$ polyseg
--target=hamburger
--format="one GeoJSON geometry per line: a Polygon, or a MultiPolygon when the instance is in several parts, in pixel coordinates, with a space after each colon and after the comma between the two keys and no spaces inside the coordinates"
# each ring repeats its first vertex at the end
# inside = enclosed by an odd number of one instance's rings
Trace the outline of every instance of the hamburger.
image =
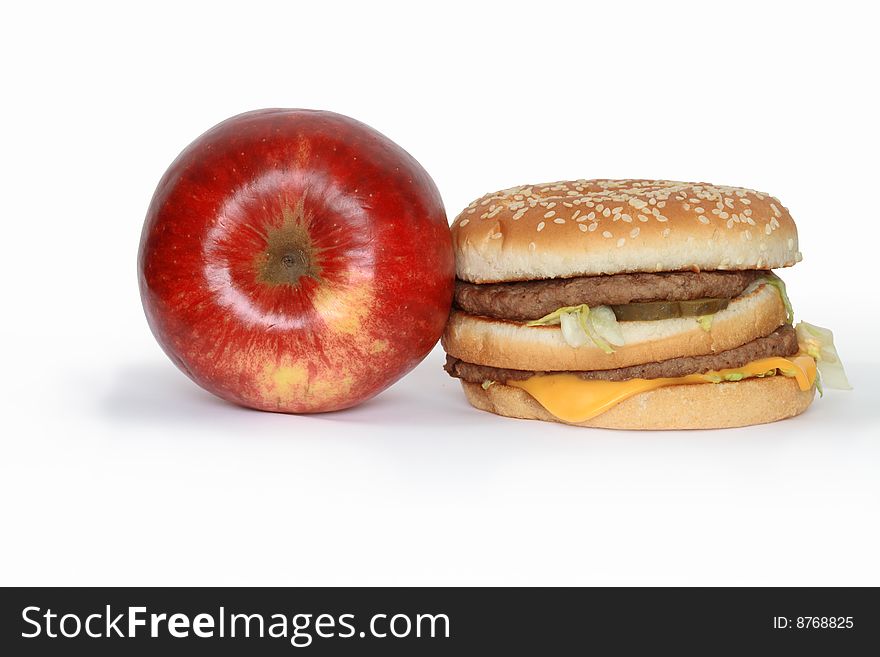
{"type": "Polygon", "coordinates": [[[776,421],[800,414],[810,407],[822,373],[826,386],[849,387],[829,331],[802,322],[795,327],[784,283],[772,270],[792,266],[801,260],[796,226],[786,207],[769,194],[744,188],[660,180],[577,180],[515,187],[479,197],[457,216],[451,227],[456,259],[455,302],[441,342],[447,353],[446,372],[460,380],[467,399],[476,408],[505,416],[615,429],[691,429],[733,427],[776,421]]]}

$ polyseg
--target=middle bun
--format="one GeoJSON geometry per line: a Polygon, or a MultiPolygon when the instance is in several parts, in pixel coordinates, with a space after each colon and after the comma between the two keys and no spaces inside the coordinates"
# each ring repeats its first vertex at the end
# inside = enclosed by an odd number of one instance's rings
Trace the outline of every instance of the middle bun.
{"type": "Polygon", "coordinates": [[[648,321],[619,322],[625,343],[609,355],[594,346],[572,347],[566,343],[558,326],[540,326],[530,327],[523,323],[496,320],[453,310],[441,341],[448,354],[467,362],[501,368],[538,371],[597,370],[612,369],[678,357],[698,356],[728,350],[769,334],[786,322],[786,311],[780,295],[774,287],[764,284],[750,294],[733,299],[727,308],[715,314],[709,331],[704,331],[693,317],[648,321]]]}

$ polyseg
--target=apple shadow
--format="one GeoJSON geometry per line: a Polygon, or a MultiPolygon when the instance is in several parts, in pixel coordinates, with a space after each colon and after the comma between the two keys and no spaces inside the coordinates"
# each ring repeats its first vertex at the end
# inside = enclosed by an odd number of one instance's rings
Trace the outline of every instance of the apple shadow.
{"type": "Polygon", "coordinates": [[[131,363],[119,367],[113,384],[100,401],[100,409],[104,417],[122,423],[135,423],[146,424],[154,422],[202,423],[206,414],[227,414],[235,412],[247,412],[246,410],[223,401],[198,387],[170,364],[152,363],[131,363]]]}
{"type": "Polygon", "coordinates": [[[298,415],[262,412],[236,405],[221,399],[200,388],[169,363],[155,362],[136,362],[119,365],[112,384],[99,400],[99,413],[114,424],[130,425],[218,426],[262,424],[270,417],[281,423],[305,421],[394,427],[431,424],[446,425],[474,425],[474,411],[465,401],[457,383],[447,377],[436,363],[423,362],[405,377],[372,399],[352,408],[339,411],[308,415],[298,415]]]}

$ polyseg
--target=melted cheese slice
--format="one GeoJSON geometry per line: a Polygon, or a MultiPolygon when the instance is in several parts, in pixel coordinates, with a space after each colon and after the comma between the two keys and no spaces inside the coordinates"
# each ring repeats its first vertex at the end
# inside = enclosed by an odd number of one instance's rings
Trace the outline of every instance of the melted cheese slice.
{"type": "Polygon", "coordinates": [[[774,357],[755,360],[741,367],[671,378],[645,379],[635,379],[624,381],[585,380],[571,374],[538,375],[522,381],[509,381],[505,384],[525,390],[549,412],[563,421],[576,423],[591,419],[628,398],[640,393],[667,386],[694,384],[708,384],[754,377],[777,371],[785,376],[795,378],[801,390],[806,391],[812,387],[816,378],[816,362],[812,357],[800,355],[790,358],[774,357]]]}

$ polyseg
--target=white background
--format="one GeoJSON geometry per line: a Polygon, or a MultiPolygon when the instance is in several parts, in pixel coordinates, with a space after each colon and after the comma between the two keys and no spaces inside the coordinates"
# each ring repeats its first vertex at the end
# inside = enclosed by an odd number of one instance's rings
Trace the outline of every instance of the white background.
{"type": "Polygon", "coordinates": [[[878,137],[877,22],[868,3],[618,3],[376,3],[250,3],[146,3],[139,10],[120,3],[20,3],[5,10],[2,54],[2,342],[0,479],[0,584],[244,585],[414,584],[880,584],[880,394],[877,342],[878,137]],[[192,385],[158,349],[143,318],[136,282],[135,259],[143,216],[161,172],[190,140],[228,115],[266,106],[324,108],[355,116],[398,142],[431,171],[452,217],[474,197],[513,184],[579,177],[657,177],[741,185],[771,192],[790,208],[799,225],[804,262],[784,273],[798,317],[833,328],[855,391],[826,393],[803,417],[769,426],[719,432],[622,433],[503,419],[470,409],[456,383],[443,374],[439,350],[395,387],[356,410],[313,418],[263,414],[226,405],[192,385]]]}

